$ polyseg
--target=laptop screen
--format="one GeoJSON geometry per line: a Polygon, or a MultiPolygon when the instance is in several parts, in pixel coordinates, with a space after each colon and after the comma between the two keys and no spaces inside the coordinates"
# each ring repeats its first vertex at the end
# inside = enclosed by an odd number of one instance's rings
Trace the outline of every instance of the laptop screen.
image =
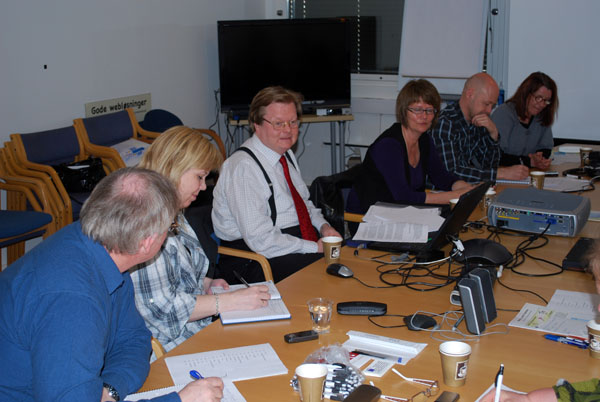
{"type": "Polygon", "coordinates": [[[431,250],[436,250],[448,243],[450,236],[457,236],[463,226],[467,221],[469,217],[486,193],[492,182],[484,182],[471,190],[461,195],[457,204],[452,210],[440,228],[432,238],[430,243],[427,248],[431,250]]]}

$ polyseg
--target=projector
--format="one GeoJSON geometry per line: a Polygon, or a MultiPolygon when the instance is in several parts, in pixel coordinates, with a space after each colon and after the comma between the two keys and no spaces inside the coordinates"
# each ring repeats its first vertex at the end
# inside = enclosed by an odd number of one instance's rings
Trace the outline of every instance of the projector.
{"type": "Polygon", "coordinates": [[[589,216],[591,207],[589,198],[576,195],[544,190],[529,187],[527,188],[508,188],[501,192],[488,208],[488,220],[490,224],[500,228],[505,228],[520,231],[535,233],[541,233],[548,227],[546,234],[571,237],[577,235],[586,223],[589,216]]]}

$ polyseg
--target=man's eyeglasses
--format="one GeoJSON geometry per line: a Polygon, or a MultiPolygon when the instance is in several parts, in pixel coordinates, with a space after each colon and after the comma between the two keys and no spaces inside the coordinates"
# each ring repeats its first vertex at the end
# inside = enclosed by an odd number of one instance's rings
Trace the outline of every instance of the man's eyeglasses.
{"type": "Polygon", "coordinates": [[[177,235],[178,233],[179,225],[177,221],[177,220],[176,216],[174,220],[171,224],[168,230],[168,232],[174,235],[177,235]]]}
{"type": "Polygon", "coordinates": [[[424,113],[427,115],[433,115],[438,112],[437,111],[437,110],[433,108],[412,108],[410,107],[406,109],[408,110],[416,115],[421,115],[424,113]]]}
{"type": "Polygon", "coordinates": [[[300,120],[292,120],[284,122],[280,121],[274,121],[272,122],[268,120],[263,118],[263,120],[272,125],[273,128],[277,130],[282,130],[287,126],[291,129],[295,129],[299,127],[300,125],[300,120]]]}
{"type": "Polygon", "coordinates": [[[541,96],[537,95],[539,96],[533,96],[535,102],[539,103],[543,101],[546,104],[544,105],[549,105],[551,104],[551,100],[550,99],[546,99],[541,96]]]}
{"type": "Polygon", "coordinates": [[[427,386],[427,388],[423,391],[421,391],[409,398],[396,397],[384,395],[382,399],[391,401],[396,402],[422,402],[427,400],[431,396],[435,396],[439,391],[439,386],[438,381],[429,380],[413,378],[406,377],[399,372],[395,369],[391,370],[405,380],[408,381],[427,386]]]}

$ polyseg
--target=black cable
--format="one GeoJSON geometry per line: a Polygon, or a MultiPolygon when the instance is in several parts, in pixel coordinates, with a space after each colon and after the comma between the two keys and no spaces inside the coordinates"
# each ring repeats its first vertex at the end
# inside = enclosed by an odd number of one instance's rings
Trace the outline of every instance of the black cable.
{"type": "Polygon", "coordinates": [[[529,293],[539,298],[546,304],[548,303],[548,301],[540,295],[530,290],[524,289],[518,289],[512,288],[507,285],[506,285],[499,280],[501,279],[497,279],[497,282],[502,286],[509,290],[517,292],[529,293]]]}

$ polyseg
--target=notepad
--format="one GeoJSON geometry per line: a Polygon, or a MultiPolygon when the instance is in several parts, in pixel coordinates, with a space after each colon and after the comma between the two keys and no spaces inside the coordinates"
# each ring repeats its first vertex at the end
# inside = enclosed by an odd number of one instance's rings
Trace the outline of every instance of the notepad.
{"type": "Polygon", "coordinates": [[[271,299],[266,307],[253,310],[245,310],[221,312],[220,315],[221,321],[223,325],[232,324],[254,322],[286,319],[290,319],[291,315],[282,299],[271,299]]]}
{"type": "MultiPolygon", "coordinates": [[[[173,392],[179,392],[185,385],[177,385],[175,386],[161,388],[149,391],[132,394],[126,397],[124,401],[137,401],[146,399],[150,399],[169,394],[173,392]]],[[[245,398],[241,394],[232,382],[224,381],[223,397],[221,402],[246,402],[245,398]]]]}
{"type": "MultiPolygon", "coordinates": [[[[259,282],[250,284],[250,286],[260,285],[264,285],[268,287],[268,291],[271,296],[271,299],[281,299],[281,296],[273,281],[266,281],[264,282],[259,282]]],[[[246,285],[242,284],[238,284],[236,285],[230,285],[229,289],[225,290],[224,288],[220,287],[211,287],[212,294],[220,294],[238,290],[246,288],[246,285]]]]}
{"type": "MultiPolygon", "coordinates": [[[[231,324],[253,322],[274,320],[287,319],[292,317],[283,301],[279,292],[272,281],[265,282],[253,283],[249,286],[260,285],[266,285],[269,289],[271,297],[267,306],[265,307],[253,310],[245,310],[221,312],[220,317],[223,325],[231,324]]],[[[241,284],[239,285],[231,285],[227,291],[221,287],[215,287],[211,288],[212,292],[216,294],[220,294],[246,288],[246,285],[241,284]]]]}

